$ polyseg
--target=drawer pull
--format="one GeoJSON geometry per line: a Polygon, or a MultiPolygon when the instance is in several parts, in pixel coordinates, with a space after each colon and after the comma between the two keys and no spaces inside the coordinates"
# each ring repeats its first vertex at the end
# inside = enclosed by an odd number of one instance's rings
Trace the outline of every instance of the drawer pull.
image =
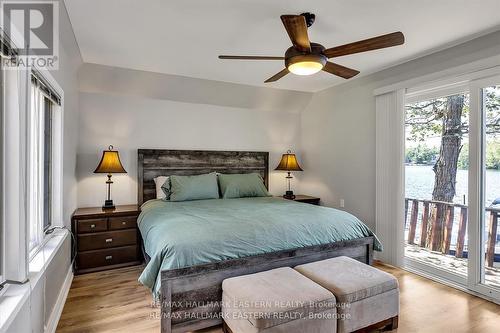
{"type": "Polygon", "coordinates": [[[104,258],[107,260],[112,260],[113,256],[112,258],[112,255],[109,255],[104,258]]]}
{"type": "Polygon", "coordinates": [[[96,225],[95,224],[91,224],[90,227],[92,229],[96,227],[96,225]]]}
{"type": "Polygon", "coordinates": [[[124,221],[123,220],[122,225],[126,225],[128,223],[124,221]]]}
{"type": "Polygon", "coordinates": [[[109,238],[105,240],[106,243],[110,243],[114,240],[111,238],[109,238]]]}

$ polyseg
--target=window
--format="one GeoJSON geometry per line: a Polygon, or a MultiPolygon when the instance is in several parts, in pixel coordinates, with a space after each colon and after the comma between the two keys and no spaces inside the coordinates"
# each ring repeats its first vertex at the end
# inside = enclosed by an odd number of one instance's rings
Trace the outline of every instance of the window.
{"type": "MultiPolygon", "coordinates": [[[[407,81],[376,90],[376,140],[377,234],[384,244],[383,259],[442,282],[457,286],[496,301],[500,301],[500,238],[498,234],[500,185],[500,65],[475,72],[470,72],[437,80],[428,80],[429,76],[418,79],[419,85],[415,85],[415,80],[407,81]],[[404,159],[405,138],[407,151],[404,159]],[[406,84],[414,86],[405,89],[406,84]],[[404,220],[407,228],[402,228],[404,220]]],[[[451,74],[446,71],[439,74],[447,77],[451,74]]]]}
{"type": "Polygon", "coordinates": [[[0,199],[0,283],[6,280],[21,283],[26,282],[29,270],[30,259],[37,253],[45,238],[45,231],[52,225],[63,226],[62,213],[62,152],[63,142],[62,131],[63,110],[61,106],[63,91],[48,71],[41,72],[34,67],[28,69],[19,58],[12,43],[0,28],[0,59],[9,59],[9,69],[0,68],[0,112],[0,187],[2,192],[0,199]]]}
{"type": "Polygon", "coordinates": [[[458,276],[454,281],[463,283],[468,273],[468,260],[469,248],[467,232],[469,170],[469,127],[470,95],[465,86],[452,90],[448,87],[442,92],[437,87],[431,96],[427,91],[422,98],[418,93],[408,96],[405,111],[405,258],[413,263],[424,266],[431,272],[435,270],[441,271],[452,279],[458,276]]]}
{"type": "Polygon", "coordinates": [[[44,123],[44,150],[43,187],[43,230],[46,231],[51,225],[52,191],[51,193],[52,187],[52,123],[53,119],[52,114],[53,110],[52,103],[48,98],[45,98],[44,123]]]}
{"type": "MultiPolygon", "coordinates": [[[[3,105],[3,77],[2,72],[3,74],[2,66],[0,60],[0,142],[4,142],[3,129],[4,108],[3,105]]],[[[0,200],[0,253],[4,252],[4,241],[3,243],[4,236],[3,229],[4,231],[3,210],[3,200],[0,200]]],[[[4,195],[3,176],[3,146],[4,145],[0,144],[0,189],[2,192],[2,196],[4,195]]],[[[4,264],[3,255],[0,255],[0,286],[5,282],[4,275],[4,264]]]]}
{"type": "Polygon", "coordinates": [[[53,157],[54,151],[53,147],[54,143],[53,133],[54,123],[54,114],[58,101],[54,98],[54,94],[42,80],[39,75],[32,73],[30,90],[31,96],[30,110],[28,120],[29,127],[28,132],[29,171],[28,184],[29,206],[28,204],[29,242],[29,246],[30,256],[34,256],[44,239],[45,231],[52,225],[53,197],[53,157]]]}
{"type": "Polygon", "coordinates": [[[43,76],[35,69],[19,67],[0,71],[2,87],[0,91],[2,116],[0,120],[1,139],[0,144],[1,177],[0,182],[2,193],[0,197],[0,226],[2,234],[0,240],[0,283],[5,280],[26,283],[31,258],[38,252],[45,239],[45,231],[53,225],[62,226],[62,151],[63,143],[62,130],[63,110],[60,96],[64,92],[48,72],[44,72],[43,76]]]}

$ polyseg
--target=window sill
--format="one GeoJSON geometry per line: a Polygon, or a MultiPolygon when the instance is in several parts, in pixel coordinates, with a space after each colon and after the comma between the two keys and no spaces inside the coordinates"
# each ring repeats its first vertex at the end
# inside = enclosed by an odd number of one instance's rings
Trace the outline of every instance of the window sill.
{"type": "Polygon", "coordinates": [[[39,281],[51,261],[62,245],[70,233],[66,230],[58,230],[48,237],[50,237],[40,249],[40,251],[30,260],[29,267],[28,282],[21,284],[5,284],[4,288],[0,297],[0,313],[2,314],[0,317],[0,333],[7,329],[20,310],[24,303],[29,297],[31,289],[33,289],[39,281]]]}
{"type": "Polygon", "coordinates": [[[35,286],[39,279],[43,274],[51,261],[62,245],[64,241],[69,234],[68,230],[62,229],[58,229],[51,234],[47,236],[43,243],[40,247],[38,251],[30,260],[29,265],[29,269],[28,278],[30,281],[32,286],[35,286]]]}

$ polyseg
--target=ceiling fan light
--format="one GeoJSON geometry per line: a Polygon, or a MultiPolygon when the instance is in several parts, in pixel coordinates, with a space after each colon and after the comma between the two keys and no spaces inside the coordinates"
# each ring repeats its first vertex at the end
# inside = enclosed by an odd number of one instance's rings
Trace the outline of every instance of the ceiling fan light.
{"type": "Polygon", "coordinates": [[[299,75],[311,75],[316,73],[322,70],[323,66],[323,64],[313,61],[302,61],[304,62],[299,62],[291,64],[288,66],[288,70],[294,74],[299,75]]]}
{"type": "MultiPolygon", "coordinates": [[[[327,58],[321,54],[299,54],[286,57],[285,64],[288,70],[292,73],[298,75],[311,75],[321,71],[327,62],[327,58]]],[[[288,54],[297,51],[293,50],[291,51],[287,51],[288,54]]]]}

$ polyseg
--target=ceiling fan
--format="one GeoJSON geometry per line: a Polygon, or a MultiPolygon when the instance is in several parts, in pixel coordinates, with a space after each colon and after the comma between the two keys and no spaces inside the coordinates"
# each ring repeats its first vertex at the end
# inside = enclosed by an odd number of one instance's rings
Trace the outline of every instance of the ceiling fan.
{"type": "Polygon", "coordinates": [[[404,36],[402,32],[396,32],[347,44],[327,49],[321,44],[310,42],[307,31],[307,28],[313,24],[315,19],[315,15],[311,13],[304,13],[300,15],[282,15],[281,19],[292,42],[293,46],[287,49],[284,56],[252,56],[230,55],[220,55],[219,59],[256,60],[284,60],[285,64],[285,68],[265,81],[266,83],[276,81],[291,72],[297,75],[310,75],[318,72],[321,70],[348,79],[357,75],[359,71],[339,65],[329,61],[328,59],[342,56],[379,49],[404,44],[404,36]]]}

